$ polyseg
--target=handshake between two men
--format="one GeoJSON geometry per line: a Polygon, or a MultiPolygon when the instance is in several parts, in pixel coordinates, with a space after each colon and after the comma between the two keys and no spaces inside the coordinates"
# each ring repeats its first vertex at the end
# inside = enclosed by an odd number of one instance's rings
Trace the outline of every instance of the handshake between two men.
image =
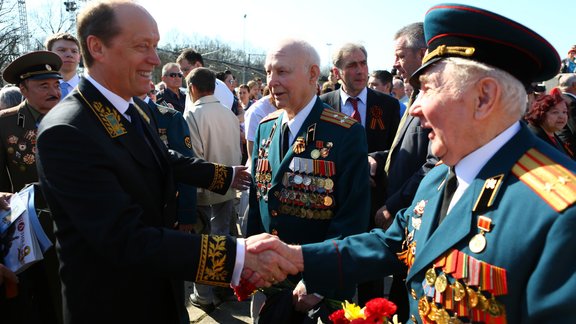
{"type": "Polygon", "coordinates": [[[247,281],[257,288],[265,287],[269,287],[275,283],[283,281],[290,274],[294,275],[304,270],[304,264],[303,255],[300,246],[290,245],[284,243],[276,236],[265,233],[256,235],[246,238],[246,251],[243,271],[242,276],[243,281],[247,281]]]}

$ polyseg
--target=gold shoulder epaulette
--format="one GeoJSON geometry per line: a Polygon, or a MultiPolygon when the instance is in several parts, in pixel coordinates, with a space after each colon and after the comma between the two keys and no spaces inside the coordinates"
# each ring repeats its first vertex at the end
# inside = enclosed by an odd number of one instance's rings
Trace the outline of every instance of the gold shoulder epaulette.
{"type": "Polygon", "coordinates": [[[277,109],[277,110],[269,114],[263,118],[260,122],[261,123],[263,123],[272,120],[276,119],[285,111],[282,109],[277,109]]]}
{"type": "Polygon", "coordinates": [[[340,112],[338,112],[328,108],[325,108],[322,113],[320,119],[327,122],[344,127],[345,128],[349,128],[357,122],[356,120],[345,114],[340,112]]]}
{"type": "Polygon", "coordinates": [[[20,107],[19,105],[13,107],[0,110],[0,118],[9,116],[13,115],[17,113],[20,107]]]}
{"type": "Polygon", "coordinates": [[[576,202],[576,177],[573,172],[549,158],[536,149],[530,149],[517,161],[512,170],[513,174],[529,187],[553,208],[556,212],[561,212],[576,202]]]}

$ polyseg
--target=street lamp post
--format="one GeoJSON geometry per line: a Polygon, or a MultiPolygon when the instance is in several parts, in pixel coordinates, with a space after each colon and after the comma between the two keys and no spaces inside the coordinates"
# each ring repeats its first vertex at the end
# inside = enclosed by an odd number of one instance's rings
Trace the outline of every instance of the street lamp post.
{"type": "Polygon", "coordinates": [[[243,45],[244,63],[242,79],[242,83],[245,84],[246,82],[247,57],[246,52],[246,22],[247,14],[244,14],[243,19],[244,17],[243,24],[243,45]]]}

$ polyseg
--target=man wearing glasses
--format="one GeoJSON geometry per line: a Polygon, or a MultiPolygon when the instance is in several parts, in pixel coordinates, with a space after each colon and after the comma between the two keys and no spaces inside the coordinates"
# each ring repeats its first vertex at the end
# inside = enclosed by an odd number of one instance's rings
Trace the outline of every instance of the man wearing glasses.
{"type": "Polygon", "coordinates": [[[167,106],[175,109],[182,113],[184,112],[186,98],[186,94],[181,90],[183,74],[180,69],[180,66],[176,63],[166,63],[162,69],[162,81],[166,84],[166,88],[158,93],[156,102],[161,105],[167,106]]]}

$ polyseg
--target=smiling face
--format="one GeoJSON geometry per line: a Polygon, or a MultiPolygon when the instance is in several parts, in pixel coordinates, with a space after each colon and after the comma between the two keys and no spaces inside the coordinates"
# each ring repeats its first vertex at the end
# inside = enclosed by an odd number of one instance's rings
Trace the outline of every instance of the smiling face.
{"type": "Polygon", "coordinates": [[[161,63],[156,51],[159,38],[159,33],[155,20],[141,7],[131,3],[126,3],[115,6],[115,18],[121,32],[106,45],[97,37],[93,35],[88,36],[87,42],[95,62],[89,69],[89,74],[108,89],[126,100],[134,96],[139,96],[149,91],[149,85],[154,68],[161,63]]]}
{"type": "Polygon", "coordinates": [[[565,101],[562,101],[551,108],[544,114],[544,118],[541,126],[547,133],[551,134],[557,132],[561,130],[566,126],[568,119],[568,111],[567,106],[565,101]]]}
{"type": "Polygon", "coordinates": [[[474,117],[474,87],[470,86],[466,89],[461,89],[449,78],[451,67],[446,67],[443,72],[438,66],[433,66],[420,77],[421,81],[420,95],[410,108],[410,114],[420,118],[422,127],[431,129],[429,136],[431,143],[431,152],[446,164],[452,166],[475,149],[474,144],[474,135],[471,129],[475,126],[474,117]]]}
{"type": "Polygon", "coordinates": [[[170,89],[172,91],[177,94],[179,89],[182,85],[182,81],[183,75],[178,65],[175,65],[168,69],[162,79],[166,85],[166,87],[170,89]]]}
{"type": "Polygon", "coordinates": [[[59,80],[54,78],[49,79],[37,80],[26,80],[20,84],[20,89],[22,94],[27,100],[29,105],[42,114],[46,114],[51,109],[60,101],[61,93],[59,80]]]}

